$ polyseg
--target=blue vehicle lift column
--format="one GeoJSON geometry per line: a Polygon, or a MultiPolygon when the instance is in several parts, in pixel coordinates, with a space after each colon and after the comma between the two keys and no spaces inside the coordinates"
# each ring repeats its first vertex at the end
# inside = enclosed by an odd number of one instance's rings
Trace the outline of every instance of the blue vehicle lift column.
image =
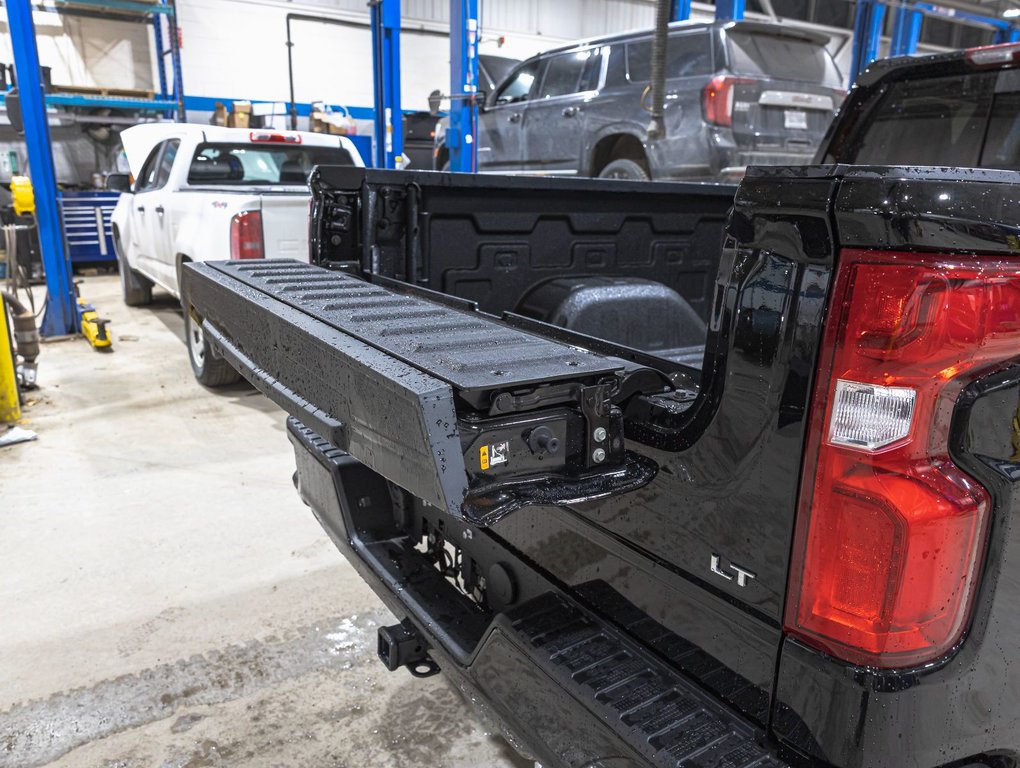
{"type": "Polygon", "coordinates": [[[43,336],[56,336],[77,333],[79,324],[79,313],[57,200],[57,185],[33,19],[30,0],[7,0],[6,7],[13,51],[28,159],[36,206],[36,217],[47,288],[47,304],[40,331],[43,336]]]}
{"type": "Polygon", "coordinates": [[[478,44],[479,36],[478,13],[478,0],[451,0],[450,13],[450,58],[451,66],[449,123],[446,138],[450,159],[450,170],[454,172],[473,172],[476,168],[476,148],[475,144],[477,120],[478,44]]]}
{"type": "Polygon", "coordinates": [[[401,9],[400,0],[370,0],[373,56],[373,69],[375,96],[375,152],[376,166],[382,168],[396,168],[398,159],[402,154],[402,136],[403,132],[401,102],[400,75],[400,50],[399,46],[401,9]]]}
{"type": "Polygon", "coordinates": [[[906,4],[896,6],[889,55],[891,57],[911,55],[916,52],[920,38],[923,13],[916,8],[906,4]]]}
{"type": "Polygon", "coordinates": [[[738,21],[744,19],[746,0],[717,0],[716,5],[716,12],[715,16],[717,21],[738,21]]]}
{"type": "Polygon", "coordinates": [[[691,0],[671,0],[672,6],[670,16],[671,21],[684,21],[689,20],[691,12],[691,0]]]}
{"type": "Polygon", "coordinates": [[[867,66],[878,57],[885,10],[885,5],[874,0],[857,0],[854,27],[850,79],[850,84],[854,83],[867,66]]]}

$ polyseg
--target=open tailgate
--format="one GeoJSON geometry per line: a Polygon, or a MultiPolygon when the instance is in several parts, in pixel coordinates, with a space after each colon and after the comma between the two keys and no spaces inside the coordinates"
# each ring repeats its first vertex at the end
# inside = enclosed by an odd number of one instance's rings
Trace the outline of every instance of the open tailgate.
{"type": "Polygon", "coordinates": [[[186,263],[182,295],[215,349],[266,395],[321,436],[405,490],[452,515],[484,526],[529,503],[565,503],[599,498],[641,487],[655,475],[655,463],[624,450],[622,413],[613,403],[623,362],[515,328],[463,302],[387,281],[385,286],[342,273],[292,261],[186,263]]]}

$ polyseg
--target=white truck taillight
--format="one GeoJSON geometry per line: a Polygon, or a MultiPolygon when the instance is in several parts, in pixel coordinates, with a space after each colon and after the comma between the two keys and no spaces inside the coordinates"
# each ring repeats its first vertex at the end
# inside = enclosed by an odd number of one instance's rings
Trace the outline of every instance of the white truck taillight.
{"type": "Polygon", "coordinates": [[[244,259],[259,259],[265,256],[261,211],[244,211],[234,216],[231,221],[230,228],[230,258],[235,260],[244,259]]]}
{"type": "Polygon", "coordinates": [[[254,142],[278,143],[291,144],[302,144],[302,138],[299,134],[270,131],[252,131],[249,135],[249,141],[254,142]]]}
{"type": "Polygon", "coordinates": [[[1020,347],[1020,265],[995,257],[953,258],[931,254],[843,251],[840,259],[821,348],[806,449],[784,624],[786,631],[805,643],[852,663],[883,668],[909,667],[942,657],[959,641],[965,629],[984,551],[991,505],[989,492],[954,463],[949,450],[950,423],[957,398],[967,384],[1016,358],[1020,347]]]}

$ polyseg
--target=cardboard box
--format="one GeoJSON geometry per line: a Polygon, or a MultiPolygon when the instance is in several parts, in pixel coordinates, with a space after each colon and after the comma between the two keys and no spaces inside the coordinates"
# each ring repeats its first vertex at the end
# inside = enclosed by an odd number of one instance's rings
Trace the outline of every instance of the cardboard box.
{"type": "Polygon", "coordinates": [[[313,111],[310,116],[310,131],[342,136],[356,133],[356,127],[353,122],[347,115],[331,112],[313,111]]]}
{"type": "Polygon", "coordinates": [[[250,125],[250,119],[252,112],[252,104],[248,101],[234,101],[232,104],[232,110],[228,119],[228,126],[238,128],[248,128],[250,125]]]}
{"type": "Polygon", "coordinates": [[[228,125],[228,114],[226,106],[220,102],[216,102],[215,108],[212,116],[210,119],[210,124],[222,127],[228,125]]]}

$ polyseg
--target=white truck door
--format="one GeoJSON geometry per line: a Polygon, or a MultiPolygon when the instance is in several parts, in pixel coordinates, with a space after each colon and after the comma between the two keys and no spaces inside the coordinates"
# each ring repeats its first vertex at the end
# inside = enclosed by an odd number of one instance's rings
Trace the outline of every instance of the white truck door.
{"type": "Polygon", "coordinates": [[[128,228],[126,245],[130,251],[132,266],[150,278],[156,278],[152,263],[152,245],[147,213],[152,204],[148,194],[155,184],[159,157],[163,149],[163,142],[153,147],[142,165],[134,184],[132,203],[129,214],[130,224],[128,228]]]}
{"type": "Polygon", "coordinates": [[[172,199],[175,193],[168,184],[180,145],[180,139],[173,138],[165,141],[157,163],[153,186],[141,196],[144,200],[140,201],[136,194],[136,210],[142,207],[151,245],[152,269],[159,283],[179,295],[176,271],[176,255],[174,251],[174,239],[170,223],[172,199]]]}

